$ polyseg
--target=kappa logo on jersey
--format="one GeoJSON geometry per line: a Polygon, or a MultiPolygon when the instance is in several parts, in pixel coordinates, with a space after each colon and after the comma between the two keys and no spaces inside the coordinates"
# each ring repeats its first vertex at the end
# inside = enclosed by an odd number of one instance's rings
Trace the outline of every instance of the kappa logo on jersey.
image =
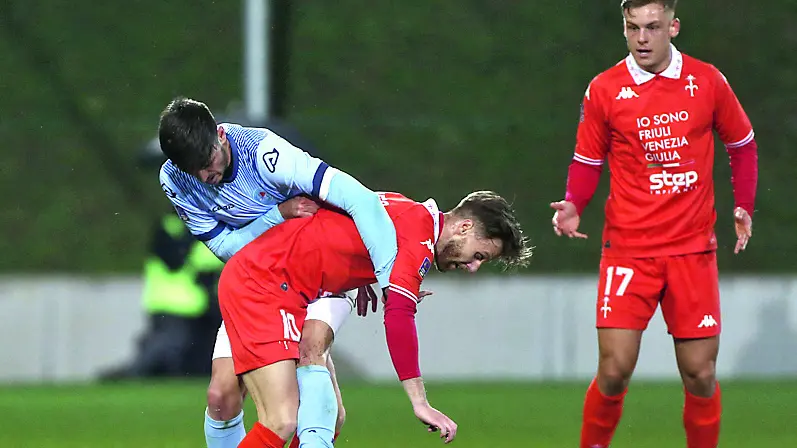
{"type": "Polygon", "coordinates": [[[424,278],[426,274],[427,274],[431,267],[431,262],[428,257],[425,257],[420,267],[418,272],[422,279],[423,278],[424,278]]]}
{"type": "Polygon", "coordinates": [[[170,198],[176,198],[177,194],[177,193],[164,183],[161,183],[162,190],[163,190],[166,195],[170,198]]]}
{"type": "Polygon", "coordinates": [[[430,252],[434,253],[434,246],[430,238],[425,241],[423,241],[419,244],[421,244],[428,248],[430,252]]]}
{"type": "Polygon", "coordinates": [[[678,193],[691,190],[698,180],[698,174],[694,171],[690,171],[683,173],[672,173],[662,170],[662,172],[650,175],[650,190],[652,194],[657,194],[678,193]]]}
{"type": "Polygon", "coordinates": [[[174,207],[178,216],[181,220],[185,222],[189,222],[191,220],[190,219],[187,213],[182,207],[175,205],[174,207]]]}
{"type": "Polygon", "coordinates": [[[632,89],[631,87],[622,87],[616,98],[616,100],[625,99],[637,98],[639,96],[632,89]]]}
{"type": "Polygon", "coordinates": [[[275,148],[270,151],[263,154],[262,158],[264,163],[266,167],[270,173],[274,173],[276,169],[277,161],[278,163],[279,154],[278,150],[275,148]]]}
{"type": "Polygon", "coordinates": [[[698,328],[706,328],[713,327],[718,325],[717,321],[714,319],[712,315],[708,314],[709,315],[704,315],[702,320],[700,324],[699,323],[698,328]]]}
{"type": "Polygon", "coordinates": [[[693,75],[689,74],[686,78],[689,82],[689,84],[685,86],[685,90],[689,90],[690,96],[694,98],[694,91],[699,89],[699,86],[698,86],[693,83],[696,79],[693,75]]]}

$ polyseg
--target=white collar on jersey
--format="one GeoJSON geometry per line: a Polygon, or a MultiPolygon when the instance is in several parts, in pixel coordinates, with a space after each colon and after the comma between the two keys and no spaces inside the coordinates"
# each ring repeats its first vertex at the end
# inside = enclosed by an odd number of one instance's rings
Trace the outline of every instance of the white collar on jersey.
{"type": "MultiPolygon", "coordinates": [[[[668,67],[658,75],[673,79],[678,79],[680,78],[683,65],[683,56],[672,43],[670,44],[671,54],[671,61],[668,67]]],[[[625,61],[627,69],[637,85],[643,84],[655,78],[657,75],[646,71],[641,68],[631,54],[626,57],[625,61]]]]}
{"type": "Polygon", "coordinates": [[[432,216],[434,224],[434,244],[436,244],[439,238],[440,230],[440,218],[441,214],[435,200],[431,198],[422,203],[422,204],[432,216]]]}

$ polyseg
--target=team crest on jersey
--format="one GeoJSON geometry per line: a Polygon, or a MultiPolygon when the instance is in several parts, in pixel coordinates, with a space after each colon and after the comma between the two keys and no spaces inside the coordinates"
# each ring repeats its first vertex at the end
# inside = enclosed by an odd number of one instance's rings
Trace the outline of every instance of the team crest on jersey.
{"type": "Polygon", "coordinates": [[[182,207],[175,205],[174,207],[178,216],[181,220],[185,222],[189,222],[191,220],[190,219],[187,213],[182,207]]]}
{"type": "Polygon", "coordinates": [[[422,279],[423,278],[424,278],[426,274],[427,274],[431,267],[431,262],[427,256],[423,261],[420,267],[418,272],[422,279]]]}

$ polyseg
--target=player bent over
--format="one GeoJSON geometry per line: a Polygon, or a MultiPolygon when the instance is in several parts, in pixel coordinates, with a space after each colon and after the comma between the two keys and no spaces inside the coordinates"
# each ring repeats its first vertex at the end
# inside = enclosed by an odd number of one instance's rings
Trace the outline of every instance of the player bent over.
{"type": "MultiPolygon", "coordinates": [[[[159,126],[160,146],[168,160],[161,169],[160,178],[162,188],[178,213],[195,237],[201,240],[221,259],[225,260],[257,236],[288,218],[310,216],[318,210],[316,202],[301,195],[324,201],[343,210],[353,218],[362,239],[374,261],[375,275],[381,285],[386,286],[397,249],[393,224],[377,196],[350,176],[331,167],[289,143],[268,129],[251,128],[225,123],[218,125],[206,104],[185,98],[179,98],[169,103],[161,115],[159,126]]],[[[301,347],[303,366],[297,370],[304,418],[310,426],[322,426],[332,431],[339,430],[345,416],[332,362],[319,347],[329,344],[336,330],[351,312],[352,301],[343,294],[319,298],[308,309],[308,321],[301,347]],[[327,414],[311,410],[331,410],[327,414]]],[[[233,370],[229,341],[222,323],[214,350],[205,426],[206,441],[209,448],[235,447],[244,437],[242,402],[244,390],[233,370]]],[[[291,446],[299,446],[297,437],[291,446]]]]}
{"type": "Polygon", "coordinates": [[[713,66],[679,52],[670,42],[680,31],[680,22],[674,17],[676,0],[623,0],[624,33],[631,53],[621,62],[593,79],[585,93],[573,161],[570,166],[565,200],[550,205],[556,210],[552,224],[557,235],[587,238],[578,232],[579,216],[595,192],[605,158],[610,168],[610,192],[606,203],[597,302],[597,319],[599,355],[597,374],[586,393],[580,447],[603,448],[609,446],[622,413],[624,396],[639,355],[641,335],[659,305],[674,342],[676,358],[685,391],[683,420],[688,448],[717,448],[721,413],[720,390],[715,371],[721,325],[716,249],[713,175],[714,141],[712,130],[716,130],[730,155],[735,201],[736,253],[745,249],[751,234],[757,176],[757,149],[751,124],[724,76],[713,66]]]}
{"type": "MultiPolygon", "coordinates": [[[[322,208],[313,217],[291,220],[260,236],[233,256],[223,270],[219,285],[219,301],[230,338],[236,373],[241,375],[257,406],[258,422],[242,442],[240,447],[282,447],[296,423],[299,400],[295,373],[298,348],[308,304],[319,290],[335,292],[348,290],[375,281],[370,259],[350,217],[333,210],[322,208]]],[[[441,213],[432,199],[419,204],[396,193],[381,193],[383,203],[395,226],[399,251],[387,287],[384,319],[387,343],[395,369],[412,404],[415,415],[425,424],[439,431],[446,442],[453,441],[458,427],[450,418],[432,407],[427,400],[418,362],[418,340],[414,319],[422,280],[433,264],[442,272],[458,269],[475,272],[486,262],[497,261],[510,265],[524,265],[532,254],[510,204],[493,192],[476,192],[467,196],[452,211],[441,213]]],[[[302,416],[299,410],[299,432],[303,434],[302,416]]]]}

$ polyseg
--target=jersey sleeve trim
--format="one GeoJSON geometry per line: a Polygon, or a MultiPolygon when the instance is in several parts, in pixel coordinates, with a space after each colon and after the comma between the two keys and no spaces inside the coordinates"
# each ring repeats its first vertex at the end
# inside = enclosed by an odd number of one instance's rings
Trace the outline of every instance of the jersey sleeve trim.
{"type": "Polygon", "coordinates": [[[312,195],[322,200],[326,201],[329,194],[331,180],[338,171],[337,169],[330,167],[326,162],[321,162],[315,173],[312,183],[312,195]]]}
{"type": "Polygon", "coordinates": [[[583,156],[577,153],[575,153],[573,159],[578,162],[589,165],[594,166],[602,166],[604,162],[602,159],[594,159],[583,156]]]}
{"type": "Polygon", "coordinates": [[[393,283],[389,283],[389,290],[402,295],[410,299],[416,303],[416,304],[420,302],[416,295],[411,292],[410,290],[400,286],[393,283]]]}
{"type": "Polygon", "coordinates": [[[220,234],[228,226],[223,222],[219,222],[214,228],[209,231],[202,234],[196,235],[194,236],[200,241],[208,241],[214,238],[220,234]]]}
{"type": "Polygon", "coordinates": [[[725,144],[726,148],[731,149],[741,147],[746,145],[752,141],[753,141],[755,135],[753,130],[751,130],[746,137],[741,140],[737,142],[725,144]]]}

